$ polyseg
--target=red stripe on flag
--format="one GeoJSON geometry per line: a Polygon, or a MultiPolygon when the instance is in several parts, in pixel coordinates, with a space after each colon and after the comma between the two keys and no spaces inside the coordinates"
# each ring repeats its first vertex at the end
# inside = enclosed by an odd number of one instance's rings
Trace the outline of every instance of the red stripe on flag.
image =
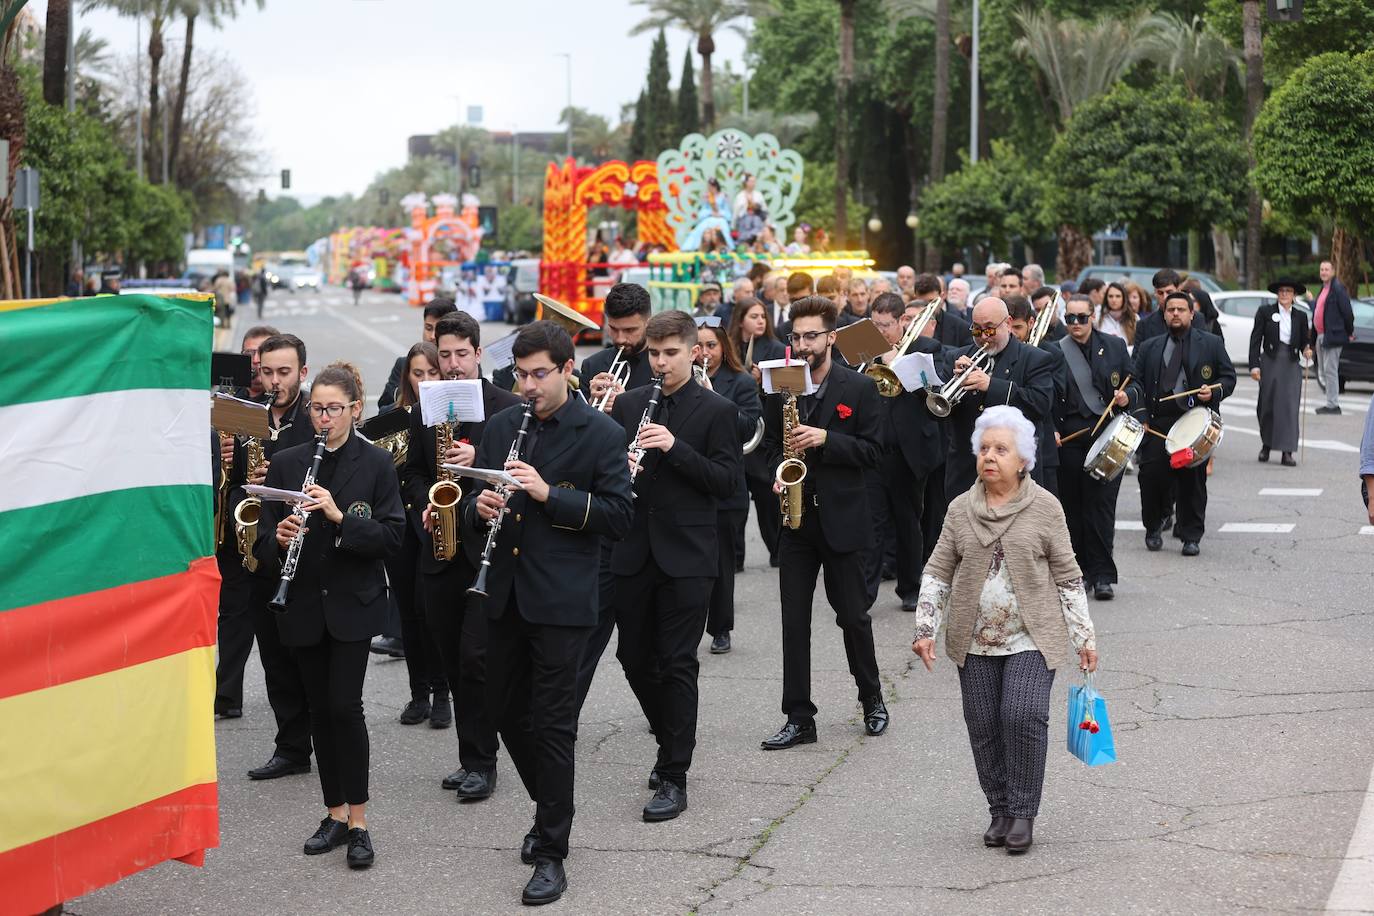
{"type": "Polygon", "coordinates": [[[217,611],[220,577],[214,556],[193,560],[186,572],[0,612],[0,686],[0,699],[70,682],[216,643],[217,611]]]}
{"type": "Polygon", "coordinates": [[[57,835],[0,854],[0,886],[6,890],[0,901],[0,914],[23,916],[43,911],[60,902],[72,900],[163,861],[175,858],[202,865],[204,849],[219,846],[216,783],[205,783],[188,788],[57,835]]]}

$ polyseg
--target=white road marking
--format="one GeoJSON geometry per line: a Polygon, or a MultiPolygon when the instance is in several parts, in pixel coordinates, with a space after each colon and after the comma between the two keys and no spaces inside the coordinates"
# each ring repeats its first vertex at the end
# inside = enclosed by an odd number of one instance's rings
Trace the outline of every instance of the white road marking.
{"type": "MultiPolygon", "coordinates": [[[[1348,453],[1359,453],[1359,448],[1346,443],[1332,440],[1307,439],[1306,446],[1310,448],[1348,453]]],[[[1259,437],[1259,430],[1238,426],[1228,421],[1224,427],[1224,431],[1228,433],[1233,432],[1259,437]]]]}
{"type": "Polygon", "coordinates": [[[1359,534],[1364,535],[1374,535],[1374,525],[1365,525],[1360,528],[1359,534]]]}
{"type": "Polygon", "coordinates": [[[1363,803],[1340,869],[1326,903],[1326,913],[1369,913],[1374,910],[1374,773],[1372,773],[1370,784],[1365,793],[1363,803]]]}
{"type": "Polygon", "coordinates": [[[1242,523],[1233,522],[1223,524],[1219,533],[1289,533],[1295,528],[1293,523],[1242,523]]]}
{"type": "Polygon", "coordinates": [[[1126,531],[1145,531],[1142,521],[1130,520],[1117,520],[1115,523],[1115,530],[1126,531]]]}
{"type": "Polygon", "coordinates": [[[1259,492],[1259,496],[1280,496],[1313,497],[1319,496],[1323,493],[1323,489],[1317,488],[1276,488],[1262,488],[1259,492]]]}
{"type": "Polygon", "coordinates": [[[401,321],[399,315],[392,314],[390,315],[377,316],[368,319],[370,323],[393,323],[401,321]]]}
{"type": "Polygon", "coordinates": [[[355,319],[342,312],[335,311],[332,317],[336,320],[352,328],[385,348],[388,353],[405,353],[408,349],[410,344],[400,344],[366,324],[355,319]]]}

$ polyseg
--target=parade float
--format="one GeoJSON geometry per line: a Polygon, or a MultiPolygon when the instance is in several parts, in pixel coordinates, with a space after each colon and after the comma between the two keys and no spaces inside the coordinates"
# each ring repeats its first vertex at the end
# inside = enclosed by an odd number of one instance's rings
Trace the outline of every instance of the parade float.
{"type": "Polygon", "coordinates": [[[368,271],[372,288],[385,291],[398,291],[403,267],[409,260],[411,245],[405,227],[347,227],[330,235],[324,246],[326,253],[328,282],[335,285],[345,285],[353,269],[361,268],[368,271]]]}
{"type": "Polygon", "coordinates": [[[436,194],[432,200],[421,193],[412,193],[401,200],[401,205],[410,217],[410,225],[406,230],[408,269],[404,284],[404,291],[411,305],[421,306],[437,294],[444,268],[461,268],[475,260],[482,241],[482,230],[478,217],[478,198],[471,194],[463,194],[460,209],[456,209],[460,199],[452,194],[436,194]]]}

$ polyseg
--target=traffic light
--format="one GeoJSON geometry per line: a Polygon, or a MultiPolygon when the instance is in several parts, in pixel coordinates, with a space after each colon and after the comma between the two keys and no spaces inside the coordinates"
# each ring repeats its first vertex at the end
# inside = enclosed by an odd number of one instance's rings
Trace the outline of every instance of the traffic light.
{"type": "Polygon", "coordinates": [[[281,186],[282,190],[286,190],[290,189],[291,183],[291,169],[281,169],[281,186]]]}
{"type": "Polygon", "coordinates": [[[378,192],[378,200],[380,205],[384,207],[389,205],[390,201],[390,195],[389,190],[385,188],[381,188],[378,192]]]}
{"type": "Polygon", "coordinates": [[[469,167],[468,174],[468,181],[467,183],[470,188],[479,188],[481,179],[481,170],[480,165],[474,164],[469,167]]]}

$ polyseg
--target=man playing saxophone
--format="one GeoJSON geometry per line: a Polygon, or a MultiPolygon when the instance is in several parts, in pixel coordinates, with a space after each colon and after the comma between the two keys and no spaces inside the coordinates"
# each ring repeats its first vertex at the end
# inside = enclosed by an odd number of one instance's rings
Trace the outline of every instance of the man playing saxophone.
{"type": "Polygon", "coordinates": [[[810,628],[817,573],[823,570],[826,593],[843,633],[848,663],[857,686],[867,732],[876,736],[887,730],[888,713],[882,699],[864,573],[865,554],[873,549],[875,541],[865,476],[879,465],[884,411],[873,379],[835,363],[831,356],[838,309],[830,300],[809,295],[792,303],[790,342],[793,356],[806,361],[815,390],[812,394],[796,393],[797,422],[784,442],[784,406],[788,396],[778,392],[767,396],[764,409],[765,433],[761,447],[771,467],[777,467],[787,454],[801,454],[805,465],[799,527],[783,527],[779,543],[783,655],[783,712],[788,718],[783,727],[760,745],[767,751],[816,742],[815,708],[810,695],[810,628]]]}

